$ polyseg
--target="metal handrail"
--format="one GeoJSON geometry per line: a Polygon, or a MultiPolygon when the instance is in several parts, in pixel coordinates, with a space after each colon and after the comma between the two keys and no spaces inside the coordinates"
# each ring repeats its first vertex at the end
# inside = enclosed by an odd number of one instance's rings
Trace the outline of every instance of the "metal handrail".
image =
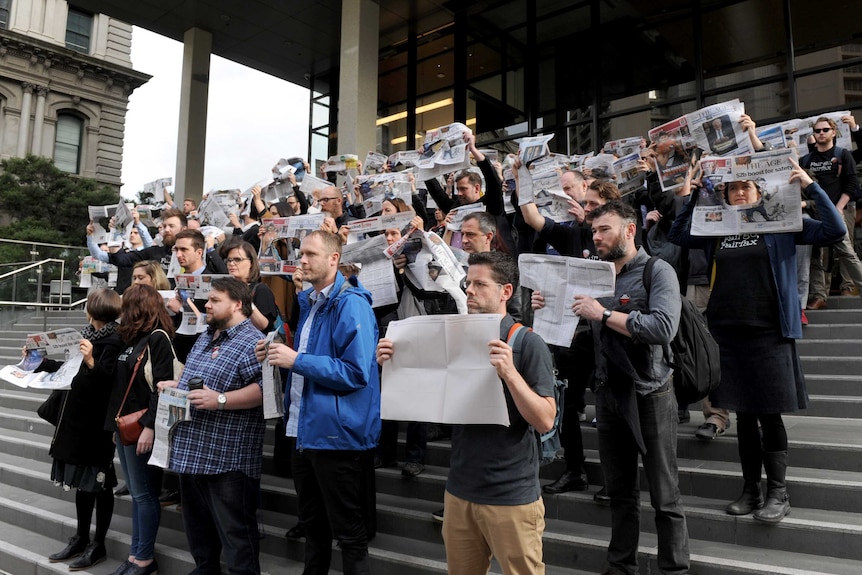
{"type": "MultiPolygon", "coordinates": [[[[51,258],[31,263],[27,265],[7,273],[0,275],[0,280],[1,280],[14,275],[33,268],[41,266],[47,263],[58,263],[62,264],[63,268],[65,267],[65,260],[51,258]]],[[[63,275],[61,272],[61,277],[63,275]]]]}
{"type": "Polygon", "coordinates": [[[75,246],[63,244],[59,244],[39,242],[24,240],[17,240],[4,238],[0,238],[0,243],[12,243],[26,245],[37,246],[52,247],[69,249],[84,250],[88,248],[80,246],[75,246]]]}
{"type": "Polygon", "coordinates": [[[70,309],[86,303],[87,298],[83,298],[81,299],[67,304],[59,303],[28,302],[6,301],[0,301],[0,306],[36,307],[43,308],[65,308],[70,309]]]}

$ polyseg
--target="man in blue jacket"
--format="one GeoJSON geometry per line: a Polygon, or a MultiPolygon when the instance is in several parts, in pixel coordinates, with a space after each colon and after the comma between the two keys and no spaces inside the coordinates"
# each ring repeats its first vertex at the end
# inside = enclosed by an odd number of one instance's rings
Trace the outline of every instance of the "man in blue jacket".
{"type": "Polygon", "coordinates": [[[380,433],[380,387],[375,355],[378,333],[369,293],[353,278],[348,280],[338,272],[342,243],[337,235],[315,230],[302,241],[300,275],[313,286],[299,294],[300,315],[294,349],[281,344],[271,344],[267,351],[260,341],[257,347],[258,359],[268,358],[272,365],[288,369],[288,392],[285,397],[286,436],[296,439],[292,462],[294,482],[297,491],[299,522],[306,529],[305,574],[325,574],[329,571],[332,538],[338,539],[343,561],[343,572],[348,575],[369,573],[367,545],[368,535],[363,511],[366,498],[363,461],[367,451],[375,447],[380,433]]]}

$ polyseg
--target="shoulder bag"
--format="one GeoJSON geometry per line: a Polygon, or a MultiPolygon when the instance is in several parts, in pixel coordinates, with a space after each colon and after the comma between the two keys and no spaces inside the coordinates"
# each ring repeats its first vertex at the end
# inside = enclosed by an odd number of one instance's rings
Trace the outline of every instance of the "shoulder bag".
{"type": "Polygon", "coordinates": [[[124,446],[136,444],[143,430],[143,426],[138,422],[148,409],[146,408],[122,416],[120,415],[124,406],[146,351],[146,349],[141,352],[137,360],[135,366],[124,396],[116,414],[115,421],[117,425],[119,438],[124,446]]]}

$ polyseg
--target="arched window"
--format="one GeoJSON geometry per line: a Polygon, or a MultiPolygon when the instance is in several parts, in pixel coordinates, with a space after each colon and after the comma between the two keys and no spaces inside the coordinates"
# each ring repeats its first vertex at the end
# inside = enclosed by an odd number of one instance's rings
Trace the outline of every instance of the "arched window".
{"type": "Polygon", "coordinates": [[[59,114],[57,119],[54,152],[54,163],[61,170],[72,173],[80,173],[82,140],[84,124],[83,120],[75,115],[67,114],[59,114]]]}

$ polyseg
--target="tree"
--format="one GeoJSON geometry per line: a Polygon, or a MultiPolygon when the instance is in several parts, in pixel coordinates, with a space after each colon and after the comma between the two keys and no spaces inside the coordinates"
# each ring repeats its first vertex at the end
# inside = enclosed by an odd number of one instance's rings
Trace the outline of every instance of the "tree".
{"type": "MultiPolygon", "coordinates": [[[[119,203],[119,193],[109,186],[100,184],[92,179],[78,177],[59,170],[49,158],[28,155],[24,158],[11,158],[0,161],[0,208],[9,224],[0,227],[0,238],[78,246],[85,246],[85,229],[89,220],[88,205],[107,205],[119,203]]],[[[27,261],[33,259],[28,246],[0,243],[0,262],[9,263],[27,261]]],[[[67,277],[77,269],[79,251],[40,247],[39,259],[58,258],[67,260],[67,277]]],[[[59,273],[58,266],[45,270],[47,279],[59,273]]]]}
{"type": "Polygon", "coordinates": [[[12,158],[0,161],[0,205],[12,221],[11,225],[0,227],[0,237],[24,240],[42,241],[72,245],[85,245],[85,228],[89,219],[87,206],[116,204],[119,200],[119,193],[109,186],[100,184],[92,179],[78,177],[59,170],[49,158],[28,155],[24,158],[12,158]]]}

